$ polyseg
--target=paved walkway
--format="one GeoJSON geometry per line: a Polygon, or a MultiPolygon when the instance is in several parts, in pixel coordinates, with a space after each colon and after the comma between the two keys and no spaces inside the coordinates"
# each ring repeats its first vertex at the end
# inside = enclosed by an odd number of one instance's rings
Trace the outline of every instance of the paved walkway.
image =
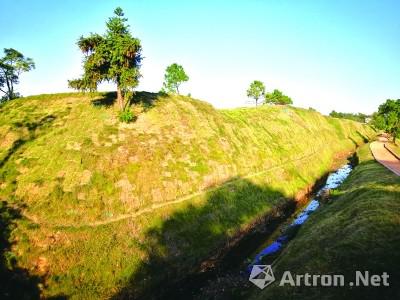
{"type": "Polygon", "coordinates": [[[384,147],[385,142],[387,142],[387,139],[383,137],[380,137],[378,141],[375,141],[370,144],[370,148],[373,155],[376,160],[394,173],[399,176],[400,176],[400,160],[398,159],[384,147]]]}

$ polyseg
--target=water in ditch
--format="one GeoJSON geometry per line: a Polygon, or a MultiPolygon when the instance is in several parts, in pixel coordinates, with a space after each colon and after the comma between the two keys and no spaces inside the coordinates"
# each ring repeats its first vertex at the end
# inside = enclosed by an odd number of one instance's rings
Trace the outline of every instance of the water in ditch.
{"type": "Polygon", "coordinates": [[[250,271],[253,265],[261,264],[268,256],[275,257],[290,240],[301,225],[305,223],[311,214],[319,208],[320,204],[321,198],[332,189],[339,187],[352,171],[352,167],[351,164],[346,164],[334,172],[329,175],[324,186],[320,189],[306,206],[298,213],[283,224],[280,227],[272,237],[257,250],[252,263],[247,267],[250,271]]]}
{"type": "Polygon", "coordinates": [[[267,227],[273,227],[273,231],[267,232],[254,232],[245,237],[236,247],[232,249],[212,268],[206,271],[198,272],[191,275],[179,282],[168,287],[165,292],[163,298],[170,299],[232,299],[238,292],[243,291],[252,286],[248,279],[250,273],[253,265],[271,263],[279,254],[295,235],[297,231],[307,220],[311,214],[319,208],[321,200],[332,189],[339,187],[352,171],[352,165],[349,163],[344,165],[328,176],[323,186],[315,193],[309,199],[306,205],[300,208],[288,209],[288,215],[283,215],[267,227]]]}

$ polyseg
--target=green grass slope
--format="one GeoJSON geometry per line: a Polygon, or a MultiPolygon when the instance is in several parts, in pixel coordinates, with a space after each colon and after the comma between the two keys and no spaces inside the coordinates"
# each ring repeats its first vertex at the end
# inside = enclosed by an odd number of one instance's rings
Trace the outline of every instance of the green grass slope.
{"type": "Polygon", "coordinates": [[[254,299],[399,299],[400,293],[398,284],[400,277],[399,265],[400,258],[400,181],[398,177],[374,160],[367,144],[358,151],[360,163],[340,188],[334,193],[332,201],[327,203],[310,218],[300,230],[297,236],[282,253],[273,267],[276,277],[280,279],[283,271],[288,270],[295,274],[343,274],[346,280],[345,287],[338,288],[318,287],[304,287],[294,288],[286,286],[282,287],[275,284],[261,291],[254,287],[251,297],[244,297],[254,299]],[[376,274],[381,275],[385,271],[389,276],[389,286],[349,287],[348,283],[355,280],[356,271],[369,271],[370,275],[376,274]]]}
{"type": "Polygon", "coordinates": [[[43,95],[14,100],[0,107],[0,197],[5,208],[19,211],[18,216],[6,224],[13,227],[8,240],[14,244],[4,248],[3,255],[10,267],[24,268],[45,281],[41,288],[45,296],[65,295],[74,298],[101,298],[140,293],[165,280],[174,280],[187,272],[226,243],[233,236],[284,199],[294,197],[298,191],[307,187],[329,170],[336,154],[351,151],[372,134],[371,129],[359,123],[325,117],[316,112],[289,107],[268,106],[227,110],[216,110],[207,103],[185,97],[141,93],[137,94],[138,103],[132,105],[139,117],[133,124],[118,123],[111,94],[95,94],[95,101],[85,94],[68,94],[43,95]]]}

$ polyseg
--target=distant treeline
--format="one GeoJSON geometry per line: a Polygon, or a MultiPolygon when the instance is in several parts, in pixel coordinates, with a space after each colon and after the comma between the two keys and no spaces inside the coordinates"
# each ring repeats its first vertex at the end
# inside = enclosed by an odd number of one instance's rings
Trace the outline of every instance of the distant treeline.
{"type": "Polygon", "coordinates": [[[329,115],[329,116],[337,118],[347,119],[363,123],[368,123],[368,121],[371,117],[371,116],[361,113],[353,114],[355,113],[348,113],[336,112],[334,109],[329,115]]]}

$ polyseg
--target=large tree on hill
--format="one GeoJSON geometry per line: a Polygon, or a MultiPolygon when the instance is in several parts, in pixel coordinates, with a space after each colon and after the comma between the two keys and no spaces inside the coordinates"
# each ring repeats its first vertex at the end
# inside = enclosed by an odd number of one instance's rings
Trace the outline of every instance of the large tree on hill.
{"type": "Polygon", "coordinates": [[[30,70],[35,68],[35,64],[31,58],[24,57],[24,55],[16,50],[11,48],[4,48],[4,57],[0,57],[0,91],[4,93],[3,100],[10,100],[18,97],[18,93],[16,93],[14,89],[14,85],[18,84],[21,73],[30,71],[30,70]]]}
{"type": "Polygon", "coordinates": [[[165,72],[163,86],[162,91],[171,93],[175,93],[179,94],[179,86],[184,82],[188,81],[189,79],[188,75],[185,72],[182,66],[175,63],[174,63],[167,67],[165,72]]]}
{"type": "Polygon", "coordinates": [[[265,94],[265,87],[263,83],[263,82],[256,80],[250,84],[250,86],[247,91],[247,97],[253,98],[255,100],[256,108],[258,104],[258,100],[265,94]]]}
{"type": "Polygon", "coordinates": [[[293,102],[291,98],[283,94],[280,90],[276,89],[273,89],[275,90],[271,93],[269,93],[265,94],[265,103],[278,104],[283,105],[292,104],[293,102]]]}
{"type": "Polygon", "coordinates": [[[389,99],[386,102],[379,106],[378,113],[374,115],[373,124],[379,129],[385,130],[386,132],[391,134],[395,143],[396,138],[400,135],[400,99],[395,100],[389,99]]]}
{"type": "Polygon", "coordinates": [[[97,89],[97,85],[104,81],[109,81],[114,82],[117,86],[117,101],[120,109],[124,111],[127,101],[127,92],[133,90],[138,84],[141,76],[139,70],[142,61],[141,50],[142,50],[140,40],[133,37],[129,30],[129,25],[126,24],[127,20],[124,16],[122,9],[118,7],[114,12],[114,16],[110,18],[106,23],[107,29],[105,35],[91,34],[87,37],[82,37],[78,40],[77,44],[84,54],[84,74],[82,78],[69,81],[69,86],[76,89],[93,91],[97,89]]]}

